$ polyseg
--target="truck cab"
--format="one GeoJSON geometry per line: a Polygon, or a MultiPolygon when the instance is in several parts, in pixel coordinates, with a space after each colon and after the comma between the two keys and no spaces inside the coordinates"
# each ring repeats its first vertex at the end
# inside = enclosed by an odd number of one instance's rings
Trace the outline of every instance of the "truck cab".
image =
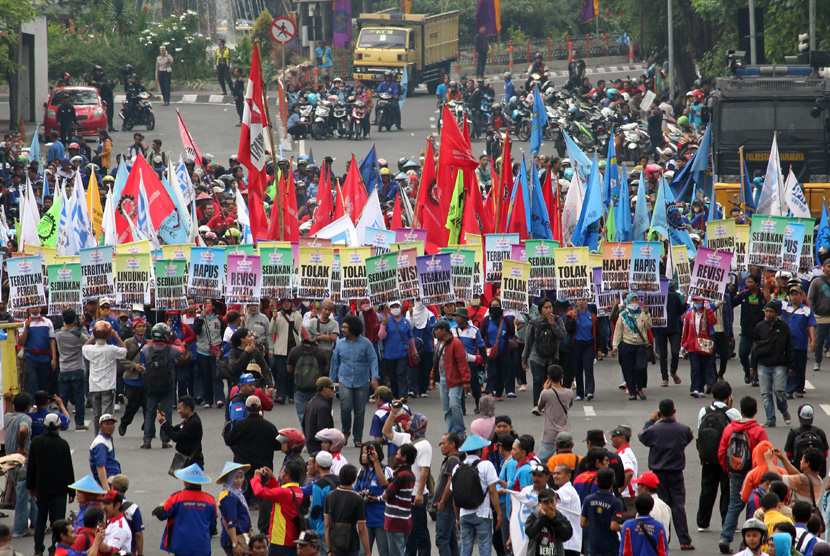
{"type": "Polygon", "coordinates": [[[377,84],[383,81],[385,72],[391,70],[396,74],[396,79],[400,81],[403,73],[403,69],[409,62],[410,57],[415,59],[415,45],[414,34],[411,29],[390,27],[368,26],[361,29],[354,52],[355,68],[354,79],[360,79],[367,83],[377,84]]]}

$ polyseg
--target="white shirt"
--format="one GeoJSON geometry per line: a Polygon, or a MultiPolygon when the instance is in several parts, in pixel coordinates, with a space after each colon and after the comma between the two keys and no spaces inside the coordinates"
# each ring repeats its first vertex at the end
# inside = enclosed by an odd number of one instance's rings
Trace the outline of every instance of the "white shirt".
{"type": "Polygon", "coordinates": [[[671,508],[657,496],[656,492],[652,497],[654,501],[654,506],[650,515],[662,524],[666,532],[666,545],[668,545],[671,539],[671,523],[672,517],[671,508]]]}
{"type": "MultiPolygon", "coordinates": [[[[706,414],[706,410],[710,407],[719,408],[723,408],[727,407],[726,404],[720,401],[715,401],[709,406],[705,407],[700,410],[698,417],[698,429],[699,429],[703,418],[706,414]]],[[[733,407],[727,408],[726,414],[730,421],[735,421],[741,419],[741,415],[739,411],[733,407]]]]}
{"type": "Polygon", "coordinates": [[[343,453],[339,453],[335,456],[333,456],[333,461],[331,466],[330,471],[333,475],[338,476],[340,471],[344,466],[348,464],[347,459],[341,454],[343,453]]]}
{"type": "MultiPolygon", "coordinates": [[[[733,555],[734,556],[755,556],[751,549],[747,547],[743,550],[733,555]]],[[[767,556],[769,555],[765,552],[761,551],[759,556],[767,556]]]]}
{"type": "Polygon", "coordinates": [[[557,504],[557,511],[561,512],[568,520],[572,527],[573,531],[573,535],[569,540],[564,542],[564,549],[574,551],[578,553],[582,551],[582,530],[580,522],[582,507],[578,493],[569,481],[556,490],[559,497],[557,504]]]}
{"type": "MultiPolygon", "coordinates": [[[[481,461],[476,468],[482,488],[485,494],[483,502],[476,509],[471,509],[459,508],[460,516],[469,515],[473,515],[485,519],[490,519],[492,516],[490,498],[488,494],[489,486],[498,482],[498,475],[492,462],[488,461],[481,461]]],[[[480,459],[477,455],[468,455],[464,462],[466,464],[471,464],[480,459]]],[[[456,466],[452,472],[453,478],[459,466],[456,466]]],[[[452,479],[447,486],[452,490],[452,479]]]]}
{"type": "Polygon", "coordinates": [[[125,358],[127,353],[126,348],[104,344],[95,344],[83,345],[82,352],[84,357],[89,363],[89,392],[99,392],[112,390],[116,390],[116,374],[117,372],[116,361],[125,358]]]}
{"type": "MultiPolygon", "coordinates": [[[[415,476],[415,482],[413,491],[415,496],[421,491],[419,487],[420,483],[421,467],[431,468],[431,460],[433,451],[432,447],[426,439],[413,443],[409,433],[395,432],[391,443],[399,447],[410,442],[416,448],[417,454],[415,461],[411,467],[412,472],[415,476]]],[[[428,490],[425,485],[422,493],[427,494],[428,490]]]]}
{"type": "Polygon", "coordinates": [[[131,552],[132,534],[129,525],[124,515],[123,514],[109,522],[106,528],[104,543],[116,550],[122,550],[126,552],[131,552]]]}
{"type": "MultiPolygon", "coordinates": [[[[620,458],[625,472],[632,471],[633,473],[632,480],[638,478],[638,463],[635,455],[629,444],[620,449],[616,453],[620,458]]],[[[636,498],[636,489],[629,483],[628,487],[621,491],[621,496],[624,498],[636,498]]]]}

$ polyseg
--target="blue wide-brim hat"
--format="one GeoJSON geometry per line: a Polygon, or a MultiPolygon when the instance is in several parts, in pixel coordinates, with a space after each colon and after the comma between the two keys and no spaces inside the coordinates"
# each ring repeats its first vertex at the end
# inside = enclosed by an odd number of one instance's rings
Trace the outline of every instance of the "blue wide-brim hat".
{"type": "Polygon", "coordinates": [[[88,474],[69,486],[69,488],[82,492],[99,495],[104,495],[107,491],[99,485],[92,475],[88,474]]]}
{"type": "Polygon", "coordinates": [[[187,483],[202,485],[211,483],[211,479],[202,471],[198,464],[194,463],[194,464],[174,472],[175,477],[187,483]]]}
{"type": "Polygon", "coordinates": [[[245,474],[250,468],[250,464],[242,464],[231,462],[226,462],[222,471],[216,480],[216,484],[222,484],[225,477],[229,474],[238,470],[240,470],[245,474]]]}
{"type": "Polygon", "coordinates": [[[485,448],[490,445],[489,441],[480,436],[473,434],[467,437],[465,441],[459,449],[460,451],[469,453],[477,451],[485,448]]]}

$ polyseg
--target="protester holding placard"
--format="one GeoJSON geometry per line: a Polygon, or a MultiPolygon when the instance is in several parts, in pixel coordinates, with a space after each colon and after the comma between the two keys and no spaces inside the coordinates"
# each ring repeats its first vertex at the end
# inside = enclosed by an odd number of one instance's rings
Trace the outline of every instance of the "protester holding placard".
{"type": "Polygon", "coordinates": [[[714,357],[714,342],[711,331],[717,320],[712,309],[705,306],[705,300],[701,297],[692,297],[692,309],[685,314],[684,319],[682,338],[682,347],[688,355],[691,367],[691,376],[690,393],[692,397],[697,398],[703,397],[704,392],[708,394],[716,379],[713,366],[710,359],[714,357]]]}
{"type": "Polygon", "coordinates": [[[511,359],[510,339],[515,340],[514,316],[503,315],[501,301],[497,296],[490,300],[489,313],[482,321],[482,333],[488,356],[486,393],[492,393],[499,401],[503,401],[503,392],[507,392],[508,398],[514,398],[515,379],[511,359]]]}
{"type": "Polygon", "coordinates": [[[651,315],[640,306],[638,294],[630,292],[626,298],[625,310],[621,311],[614,330],[612,356],[619,354],[619,360],[629,394],[629,400],[646,399],[646,395],[643,391],[647,384],[647,371],[648,361],[646,348],[648,344],[647,335],[652,326],[651,315]]]}

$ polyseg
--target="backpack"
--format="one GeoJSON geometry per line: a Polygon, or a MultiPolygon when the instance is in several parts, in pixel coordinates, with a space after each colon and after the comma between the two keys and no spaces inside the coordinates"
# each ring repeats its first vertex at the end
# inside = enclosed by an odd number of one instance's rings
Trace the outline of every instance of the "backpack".
{"type": "Polygon", "coordinates": [[[304,391],[311,391],[316,389],[316,381],[321,375],[321,369],[317,358],[311,350],[306,350],[297,360],[294,366],[294,384],[296,389],[304,391]]]}
{"type": "Polygon", "coordinates": [[[482,487],[477,467],[481,460],[477,460],[471,464],[461,463],[451,478],[453,501],[456,506],[460,508],[473,510],[479,507],[485,500],[486,492],[482,487]]]}
{"type": "Polygon", "coordinates": [[[152,348],[150,360],[145,367],[144,376],[144,386],[147,392],[163,392],[172,391],[174,384],[174,379],[173,368],[170,362],[170,356],[171,346],[167,345],[164,349],[158,350],[152,348]]]}
{"type": "Polygon", "coordinates": [[[232,423],[247,416],[246,399],[241,393],[237,392],[231,400],[228,406],[228,412],[229,422],[232,423]]]}
{"type": "Polygon", "coordinates": [[[751,449],[748,437],[744,432],[738,431],[733,431],[728,441],[726,452],[727,470],[731,472],[745,474],[749,472],[752,468],[752,460],[751,449]]]}
{"type": "Polygon", "coordinates": [[[719,465],[719,460],[718,455],[720,442],[724,431],[730,420],[726,413],[727,408],[715,408],[710,406],[706,408],[705,413],[699,426],[696,444],[701,463],[708,464],[719,465]]]}
{"type": "Polygon", "coordinates": [[[554,357],[556,354],[558,341],[554,334],[553,327],[549,322],[546,321],[536,327],[534,342],[534,346],[538,355],[544,358],[554,357]]]}
{"type": "MultiPolygon", "coordinates": [[[[810,448],[814,448],[824,453],[825,449],[824,444],[820,436],[814,430],[810,429],[800,433],[795,437],[793,445],[793,456],[791,461],[798,462],[793,464],[798,466],[805,451],[810,448]]],[[[824,477],[826,473],[826,462],[823,458],[821,469],[817,470],[820,476],[824,477]]]]}

